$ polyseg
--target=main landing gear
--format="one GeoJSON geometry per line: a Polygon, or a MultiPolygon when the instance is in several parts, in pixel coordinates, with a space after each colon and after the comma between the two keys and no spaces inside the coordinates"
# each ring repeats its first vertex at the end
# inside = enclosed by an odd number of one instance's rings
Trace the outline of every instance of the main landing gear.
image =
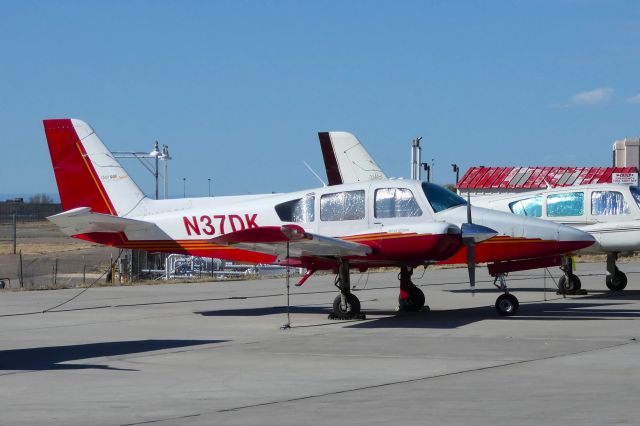
{"type": "Polygon", "coordinates": [[[419,288],[410,280],[413,273],[413,269],[406,266],[401,266],[399,275],[400,287],[399,303],[398,310],[401,311],[420,311],[425,305],[425,296],[421,289],[419,288]]]}
{"type": "Polygon", "coordinates": [[[508,289],[506,284],[505,275],[503,274],[497,274],[494,280],[494,284],[499,290],[504,291],[504,294],[500,295],[497,299],[495,303],[495,308],[498,314],[502,316],[509,316],[514,315],[517,311],[519,307],[519,302],[517,298],[512,294],[508,293],[508,289]],[[499,285],[495,283],[499,281],[499,285]]]}
{"type": "Polygon", "coordinates": [[[621,271],[616,267],[616,261],[619,253],[607,253],[607,270],[609,273],[606,277],[605,282],[606,286],[612,291],[622,291],[626,287],[627,283],[627,276],[621,271]]]}
{"type": "Polygon", "coordinates": [[[359,311],[361,308],[359,299],[355,295],[351,293],[349,266],[349,261],[339,260],[338,273],[334,285],[340,290],[340,294],[334,299],[332,312],[329,316],[329,319],[349,320],[350,319],[365,319],[365,315],[359,311]]]}
{"type": "Polygon", "coordinates": [[[578,276],[573,273],[573,260],[568,257],[564,257],[562,266],[559,267],[565,274],[559,279],[558,284],[558,294],[576,294],[580,293],[581,287],[581,282],[578,276]]]}

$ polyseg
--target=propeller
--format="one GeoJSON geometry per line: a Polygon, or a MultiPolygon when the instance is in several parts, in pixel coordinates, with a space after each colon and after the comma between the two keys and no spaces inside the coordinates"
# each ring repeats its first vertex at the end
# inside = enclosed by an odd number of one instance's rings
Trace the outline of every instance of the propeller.
{"type": "Polygon", "coordinates": [[[461,227],[461,235],[463,243],[467,249],[467,261],[469,281],[472,292],[475,290],[476,270],[476,258],[475,245],[480,242],[487,240],[498,234],[498,232],[490,228],[481,225],[473,224],[472,217],[472,213],[470,199],[470,195],[467,193],[467,223],[463,223],[461,227]]]}

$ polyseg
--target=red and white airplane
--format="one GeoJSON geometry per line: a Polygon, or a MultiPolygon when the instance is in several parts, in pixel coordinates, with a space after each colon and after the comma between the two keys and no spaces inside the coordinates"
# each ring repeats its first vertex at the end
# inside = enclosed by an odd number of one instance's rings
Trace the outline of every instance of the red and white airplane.
{"type": "MultiPolygon", "coordinates": [[[[336,285],[340,292],[333,302],[334,315],[339,318],[350,318],[360,314],[360,302],[350,290],[350,269],[364,270],[376,266],[400,267],[400,308],[416,311],[424,306],[425,296],[411,281],[412,268],[442,261],[468,264],[471,287],[475,284],[475,262],[488,262],[490,273],[501,278],[506,272],[560,264],[562,256],[593,244],[593,236],[570,227],[527,217],[472,207],[462,198],[441,187],[426,182],[383,179],[331,186],[289,193],[256,195],[153,200],[144,195],[87,123],[76,119],[43,120],[56,179],[64,212],[48,218],[67,234],[76,238],[119,248],[178,253],[258,263],[274,263],[306,268],[307,272],[298,286],[317,270],[334,270],[337,274],[336,285]]],[[[502,279],[500,289],[505,292],[496,300],[496,310],[502,315],[511,315],[517,311],[519,304],[502,279]]]]}

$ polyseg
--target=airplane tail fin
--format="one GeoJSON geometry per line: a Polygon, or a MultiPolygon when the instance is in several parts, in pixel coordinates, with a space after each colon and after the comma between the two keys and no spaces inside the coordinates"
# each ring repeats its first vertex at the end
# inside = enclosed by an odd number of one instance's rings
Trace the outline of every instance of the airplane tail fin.
{"type": "Polygon", "coordinates": [[[145,196],[87,123],[76,119],[48,119],[43,121],[46,136],[61,201],[64,211],[87,206],[92,212],[116,216],[125,216],[144,201],[145,196]]]}
{"type": "Polygon", "coordinates": [[[330,185],[336,185],[346,183],[352,183],[386,178],[385,174],[361,143],[353,134],[346,132],[319,132],[318,134],[328,179],[330,185]]]}

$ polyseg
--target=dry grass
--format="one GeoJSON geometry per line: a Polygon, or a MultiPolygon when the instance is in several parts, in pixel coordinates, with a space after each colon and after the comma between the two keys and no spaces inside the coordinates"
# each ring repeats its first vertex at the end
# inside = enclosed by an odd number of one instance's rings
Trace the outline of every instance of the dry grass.
{"type": "MultiPolygon", "coordinates": [[[[40,243],[36,242],[20,243],[17,244],[17,251],[26,254],[46,254],[76,251],[97,246],[95,245],[82,242],[69,238],[69,241],[64,243],[40,243]]],[[[13,247],[12,243],[2,243],[0,246],[0,255],[13,254],[13,247]]]]}

